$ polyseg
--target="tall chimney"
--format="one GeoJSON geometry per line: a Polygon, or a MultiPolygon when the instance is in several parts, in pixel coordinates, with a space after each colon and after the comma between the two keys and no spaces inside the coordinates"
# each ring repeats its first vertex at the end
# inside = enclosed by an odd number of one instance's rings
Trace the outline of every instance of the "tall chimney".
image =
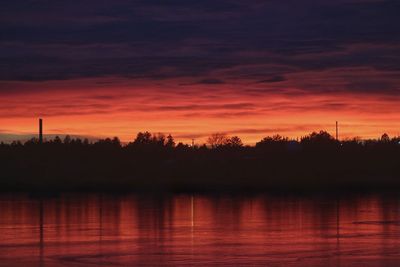
{"type": "Polygon", "coordinates": [[[39,143],[43,143],[43,121],[40,117],[39,122],[39,143]]]}
{"type": "Polygon", "coordinates": [[[338,142],[339,138],[339,132],[338,125],[338,121],[336,121],[336,139],[338,142]]]}

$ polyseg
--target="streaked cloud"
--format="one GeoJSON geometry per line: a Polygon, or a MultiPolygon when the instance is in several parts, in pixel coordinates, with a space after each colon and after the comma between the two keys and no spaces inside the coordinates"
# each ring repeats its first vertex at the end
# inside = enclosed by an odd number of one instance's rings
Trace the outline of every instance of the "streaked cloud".
{"type": "Polygon", "coordinates": [[[93,0],[50,1],[46,0],[19,1],[3,0],[0,13],[0,122],[5,131],[27,133],[32,126],[30,122],[40,116],[45,117],[54,133],[64,130],[81,135],[119,135],[127,141],[139,130],[164,131],[174,133],[183,138],[191,136],[203,137],[213,131],[224,131],[246,135],[244,139],[252,142],[273,130],[293,136],[317,128],[313,126],[329,127],[331,121],[339,120],[362,127],[344,129],[346,135],[373,136],[384,129],[395,135],[399,126],[400,66],[400,2],[395,0],[371,0],[305,1],[174,0],[97,1],[93,0]]]}

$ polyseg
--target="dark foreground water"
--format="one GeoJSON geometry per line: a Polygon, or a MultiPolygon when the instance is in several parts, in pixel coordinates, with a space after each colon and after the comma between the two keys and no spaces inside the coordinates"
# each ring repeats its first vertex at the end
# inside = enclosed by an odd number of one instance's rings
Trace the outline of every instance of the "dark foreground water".
{"type": "Polygon", "coordinates": [[[52,198],[33,198],[23,195],[0,195],[0,266],[33,266],[163,266],[370,266],[400,266],[400,197],[379,195],[336,197],[277,197],[262,195],[248,197],[228,196],[175,195],[171,196],[148,196],[132,195],[116,196],[91,194],[93,195],[63,195],[52,198]]]}

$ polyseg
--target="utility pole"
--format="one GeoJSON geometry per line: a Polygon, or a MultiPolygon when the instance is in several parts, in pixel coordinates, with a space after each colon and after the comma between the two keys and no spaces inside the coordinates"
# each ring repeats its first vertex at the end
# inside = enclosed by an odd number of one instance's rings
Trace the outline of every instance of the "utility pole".
{"type": "Polygon", "coordinates": [[[39,142],[40,144],[43,143],[43,121],[40,117],[39,122],[39,142]]]}
{"type": "Polygon", "coordinates": [[[195,146],[195,139],[192,139],[192,148],[196,147],[195,146]]]}

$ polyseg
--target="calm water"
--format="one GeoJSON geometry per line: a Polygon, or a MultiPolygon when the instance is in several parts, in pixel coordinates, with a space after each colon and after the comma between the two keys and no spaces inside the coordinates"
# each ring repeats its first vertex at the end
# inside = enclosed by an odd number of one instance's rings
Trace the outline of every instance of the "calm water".
{"type": "Polygon", "coordinates": [[[0,195],[0,266],[75,266],[242,266],[400,266],[400,198],[379,195],[339,198],[315,198],[258,196],[251,197],[180,195],[160,197],[145,197],[136,195],[114,196],[94,195],[64,195],[53,198],[40,199],[22,195],[0,195]]]}

